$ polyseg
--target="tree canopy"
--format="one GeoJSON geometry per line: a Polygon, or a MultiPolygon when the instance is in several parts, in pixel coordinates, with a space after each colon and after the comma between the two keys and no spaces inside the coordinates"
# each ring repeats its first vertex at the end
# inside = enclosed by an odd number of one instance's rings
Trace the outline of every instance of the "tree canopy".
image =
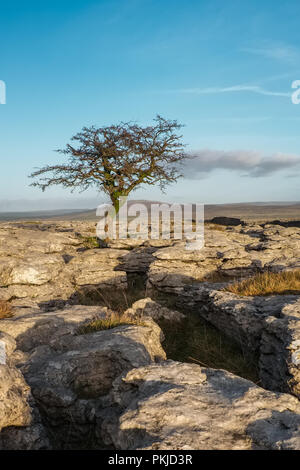
{"type": "Polygon", "coordinates": [[[97,128],[93,126],[84,128],[70,140],[75,144],[67,144],[66,148],[56,151],[68,158],[66,163],[48,165],[33,172],[29,177],[38,179],[30,185],[41,188],[44,192],[49,186],[59,185],[72,190],[78,188],[83,191],[93,186],[107,194],[116,210],[119,209],[119,196],[126,196],[142,184],[153,185],[158,184],[163,191],[167,184],[177,181],[180,176],[180,163],[187,158],[182,141],[182,136],[177,133],[183,127],[175,120],[168,120],[158,115],[154,120],[154,125],[144,127],[132,122],[121,122],[120,124],[97,128]]]}

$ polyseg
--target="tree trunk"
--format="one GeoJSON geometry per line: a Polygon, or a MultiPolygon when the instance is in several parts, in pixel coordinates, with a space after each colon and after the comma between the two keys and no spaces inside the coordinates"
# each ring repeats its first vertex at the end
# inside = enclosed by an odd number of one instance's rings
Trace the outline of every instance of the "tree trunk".
{"type": "Polygon", "coordinates": [[[125,192],[115,192],[110,195],[111,201],[115,209],[117,215],[119,211],[121,206],[120,203],[119,198],[123,196],[123,197],[127,197],[129,195],[125,192]]]}

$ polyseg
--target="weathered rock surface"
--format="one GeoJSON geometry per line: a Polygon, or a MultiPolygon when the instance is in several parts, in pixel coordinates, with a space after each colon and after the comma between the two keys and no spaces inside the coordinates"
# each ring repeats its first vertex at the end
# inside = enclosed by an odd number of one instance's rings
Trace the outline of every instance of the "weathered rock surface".
{"type": "Polygon", "coordinates": [[[27,400],[29,393],[29,388],[25,383],[21,373],[15,368],[0,364],[0,429],[11,426],[26,426],[30,424],[30,408],[27,402],[27,400]]]}
{"type": "Polygon", "coordinates": [[[127,240],[113,241],[104,249],[89,249],[90,237],[95,237],[95,225],[84,222],[45,222],[35,224],[18,223],[0,224],[0,299],[10,300],[15,307],[14,317],[0,320],[0,345],[5,345],[6,358],[0,351],[0,449],[43,449],[52,446],[56,448],[101,448],[113,446],[122,449],[146,448],[179,449],[203,448],[208,449],[250,449],[299,449],[299,403],[295,397],[266,391],[244,380],[222,371],[203,369],[195,365],[164,362],[165,354],[161,346],[162,333],[153,320],[181,321],[183,314],[166,308],[148,298],[136,302],[125,314],[143,320],[141,325],[127,325],[110,330],[78,335],[79,328],[91,321],[112,314],[107,308],[74,305],[77,291],[111,288],[124,289],[127,284],[126,273],[147,274],[149,288],[176,295],[176,300],[188,310],[191,306],[205,319],[239,343],[245,352],[257,356],[262,386],[270,390],[288,392],[300,398],[300,296],[240,297],[220,290],[234,276],[247,276],[266,269],[276,271],[300,268],[300,228],[252,224],[225,227],[224,231],[206,229],[205,247],[198,251],[185,250],[185,242],[170,240],[127,240]]]}
{"type": "Polygon", "coordinates": [[[283,295],[248,297],[241,297],[229,292],[217,290],[208,284],[203,285],[194,285],[192,289],[181,292],[178,298],[178,302],[183,310],[185,306],[189,306],[203,318],[236,342],[245,354],[258,362],[258,370],[262,386],[271,390],[292,393],[300,398],[300,296],[294,295],[283,295]]]}
{"type": "Polygon", "coordinates": [[[91,248],[90,241],[96,242],[96,223],[76,221],[42,222],[34,222],[0,223],[0,299],[12,301],[15,305],[26,306],[37,304],[44,304],[47,309],[47,304],[60,305],[69,300],[77,289],[85,287],[104,288],[111,287],[126,288],[126,272],[146,272],[154,259],[152,255],[159,248],[174,245],[174,240],[154,240],[150,241],[130,239],[113,240],[107,244],[108,248],[91,248]]]}
{"type": "Polygon", "coordinates": [[[207,230],[205,237],[205,246],[202,250],[190,252],[179,246],[157,250],[153,255],[156,259],[150,266],[148,273],[148,289],[155,288],[162,292],[176,294],[178,303],[184,308],[192,308],[221,331],[239,343],[245,353],[252,353],[259,358],[260,377],[262,385],[273,390],[292,393],[299,397],[300,364],[298,363],[300,338],[299,295],[290,295],[263,297],[240,297],[220,290],[233,276],[244,277],[266,270],[277,271],[296,269],[300,268],[300,228],[287,228],[279,226],[249,224],[242,227],[228,228],[224,231],[207,230]]]}
{"type": "Polygon", "coordinates": [[[0,450],[16,449],[25,450],[50,449],[50,445],[46,431],[41,421],[40,415],[31,396],[31,392],[21,373],[12,364],[11,357],[14,352],[16,344],[13,338],[4,333],[0,333],[0,341],[5,353],[0,364],[0,450]]]}
{"type": "MultiPolygon", "coordinates": [[[[14,335],[19,351],[14,360],[19,366],[30,389],[36,405],[40,411],[55,448],[71,448],[90,447],[103,448],[103,442],[95,438],[96,423],[101,423],[101,417],[111,405],[107,397],[114,379],[130,369],[165,359],[165,354],[161,346],[162,333],[159,327],[149,318],[144,318],[141,326],[129,325],[83,335],[78,335],[79,328],[92,320],[110,315],[108,308],[75,306],[60,311],[48,313],[34,310],[29,313],[20,313],[16,317],[1,321],[0,327],[5,333],[14,335]]],[[[27,419],[27,415],[22,408],[20,415],[27,419]]],[[[19,425],[26,426],[27,420],[19,425]]],[[[24,380],[18,371],[20,380],[24,380]]]]}
{"type": "Polygon", "coordinates": [[[262,270],[280,271],[286,269],[295,269],[300,268],[300,228],[286,228],[278,226],[267,226],[263,228],[259,226],[250,226],[223,231],[206,230],[205,237],[205,247],[198,251],[186,251],[183,244],[157,250],[153,255],[156,259],[150,266],[148,275],[149,287],[153,287],[166,292],[181,293],[194,283],[201,281],[210,276],[219,275],[225,279],[234,276],[247,276],[262,270]]]}
{"type": "Polygon", "coordinates": [[[0,327],[0,331],[8,334],[15,339],[18,349],[27,352],[39,346],[47,344],[51,346],[52,342],[56,342],[58,338],[68,335],[74,335],[78,328],[97,318],[103,318],[107,315],[108,309],[104,307],[71,306],[64,309],[52,312],[45,312],[38,308],[24,308],[16,309],[12,318],[1,320],[0,327]]]}
{"type": "Polygon", "coordinates": [[[158,248],[152,247],[140,247],[129,251],[126,255],[122,257],[119,267],[117,269],[130,273],[134,272],[145,273],[147,272],[151,264],[155,259],[153,254],[158,248]]]}
{"type": "Polygon", "coordinates": [[[133,304],[131,308],[127,309],[124,314],[127,316],[135,318],[151,317],[154,320],[163,320],[179,322],[185,318],[185,315],[178,311],[172,310],[163,306],[157,302],[153,301],[150,297],[138,300],[133,304]]]}
{"type": "Polygon", "coordinates": [[[158,365],[152,365],[133,370],[124,377],[115,381],[112,393],[113,399],[117,402],[122,413],[119,419],[106,419],[106,431],[117,449],[132,449],[193,450],[222,449],[244,450],[253,449],[300,449],[300,405],[298,399],[286,394],[276,394],[262,389],[248,381],[221,370],[206,369],[196,365],[168,361],[158,365]]]}
{"type": "Polygon", "coordinates": [[[88,228],[87,224],[79,224],[79,232],[70,224],[68,229],[62,224],[15,224],[0,224],[0,299],[12,300],[15,305],[29,306],[34,304],[63,303],[70,299],[76,290],[85,286],[90,286],[104,288],[111,286],[126,288],[126,273],[116,269],[120,264],[120,260],[124,255],[128,254],[128,250],[102,249],[87,249],[86,245],[91,236],[95,237],[95,227],[88,228]]]}
{"type": "Polygon", "coordinates": [[[67,270],[74,285],[79,287],[92,285],[104,288],[113,286],[121,288],[126,288],[126,272],[116,271],[115,268],[120,264],[120,260],[127,252],[123,250],[107,249],[92,249],[79,254],[71,260],[68,264],[67,270]]]}
{"type": "Polygon", "coordinates": [[[300,297],[297,301],[284,305],[279,316],[269,316],[266,320],[266,327],[263,331],[261,341],[260,356],[259,360],[260,372],[264,386],[273,390],[279,390],[292,393],[300,399],[300,297]]]}

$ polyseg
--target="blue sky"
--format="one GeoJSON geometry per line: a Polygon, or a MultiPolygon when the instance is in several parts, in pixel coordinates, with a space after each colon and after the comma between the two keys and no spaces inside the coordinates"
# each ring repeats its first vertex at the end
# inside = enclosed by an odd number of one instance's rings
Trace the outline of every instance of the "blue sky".
{"type": "Polygon", "coordinates": [[[112,0],[46,1],[0,2],[0,36],[1,44],[0,80],[6,81],[7,103],[0,106],[0,210],[46,207],[92,206],[102,199],[94,190],[72,196],[68,192],[58,188],[43,194],[29,185],[28,175],[33,168],[56,162],[61,157],[52,150],[64,146],[72,135],[86,125],[103,125],[125,120],[137,120],[146,125],[157,113],[184,123],[184,141],[197,155],[195,162],[186,172],[186,177],[168,189],[164,196],[156,189],[142,189],[134,194],[134,198],[145,198],[212,203],[255,201],[299,201],[300,157],[300,105],[291,104],[292,82],[300,78],[300,3],[296,0],[283,2],[240,0],[112,0]],[[17,201],[9,205],[4,201],[17,201]]]}

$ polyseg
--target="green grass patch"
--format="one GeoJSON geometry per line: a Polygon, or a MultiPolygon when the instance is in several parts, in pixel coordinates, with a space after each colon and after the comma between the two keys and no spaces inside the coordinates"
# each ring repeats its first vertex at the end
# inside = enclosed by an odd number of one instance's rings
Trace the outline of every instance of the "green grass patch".
{"type": "Polygon", "coordinates": [[[99,248],[100,246],[99,241],[97,237],[84,237],[82,236],[80,237],[83,247],[87,249],[99,248]]]}

